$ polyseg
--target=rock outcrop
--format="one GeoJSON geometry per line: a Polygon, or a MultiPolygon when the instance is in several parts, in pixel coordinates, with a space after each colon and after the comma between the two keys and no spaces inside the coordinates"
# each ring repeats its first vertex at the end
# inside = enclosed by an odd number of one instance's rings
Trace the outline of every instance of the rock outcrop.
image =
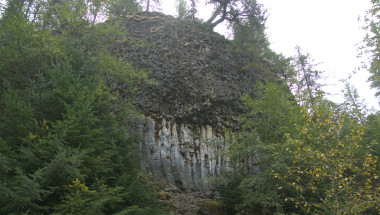
{"type": "Polygon", "coordinates": [[[163,119],[159,121],[154,120],[148,116],[143,132],[144,136],[140,147],[141,157],[141,168],[152,173],[153,178],[164,181],[166,184],[171,185],[173,190],[179,189],[183,191],[190,190],[199,190],[203,191],[210,188],[207,179],[209,177],[218,174],[222,169],[226,167],[226,159],[223,155],[227,148],[225,141],[223,136],[219,136],[210,126],[206,126],[194,127],[190,125],[182,123],[180,124],[169,122],[163,119]]]}
{"type": "Polygon", "coordinates": [[[227,158],[221,155],[227,148],[223,134],[224,129],[238,129],[237,120],[244,110],[240,97],[245,93],[250,93],[255,81],[262,79],[263,72],[249,65],[254,56],[244,56],[235,51],[231,43],[222,36],[216,33],[196,25],[185,23],[171,16],[167,16],[160,13],[135,13],[127,16],[122,23],[127,32],[128,39],[118,45],[113,54],[122,56],[136,68],[148,70],[151,78],[155,83],[141,86],[140,94],[136,99],[136,105],[147,117],[143,134],[143,140],[140,146],[141,154],[141,168],[151,173],[154,179],[164,181],[174,189],[185,190],[206,190],[210,187],[206,178],[219,173],[226,165],[227,158]]]}
{"type": "Polygon", "coordinates": [[[244,56],[235,51],[231,43],[219,34],[195,25],[182,22],[173,17],[158,13],[143,13],[129,14],[122,23],[126,30],[129,38],[126,42],[118,44],[118,49],[114,52],[120,52],[134,67],[150,71],[150,78],[158,84],[144,85],[141,89],[141,94],[137,97],[136,104],[145,115],[162,118],[170,121],[192,125],[210,125],[216,130],[220,131],[227,127],[232,128],[237,126],[237,117],[244,111],[240,98],[242,94],[249,93],[256,81],[261,79],[262,73],[249,66],[249,62],[253,59],[253,56],[244,56]]]}

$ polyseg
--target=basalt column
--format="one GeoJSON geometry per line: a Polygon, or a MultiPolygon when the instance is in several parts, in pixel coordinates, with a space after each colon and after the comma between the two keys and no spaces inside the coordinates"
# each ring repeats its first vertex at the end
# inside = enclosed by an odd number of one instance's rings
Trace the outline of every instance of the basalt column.
{"type": "Polygon", "coordinates": [[[222,136],[217,135],[210,126],[202,126],[195,128],[183,123],[179,124],[163,120],[155,120],[149,117],[147,117],[143,133],[144,137],[140,147],[141,155],[142,159],[141,164],[142,169],[152,173],[154,179],[163,181],[167,184],[181,190],[207,190],[209,187],[207,178],[219,173],[226,165],[226,160],[223,154],[227,147],[222,136]]]}

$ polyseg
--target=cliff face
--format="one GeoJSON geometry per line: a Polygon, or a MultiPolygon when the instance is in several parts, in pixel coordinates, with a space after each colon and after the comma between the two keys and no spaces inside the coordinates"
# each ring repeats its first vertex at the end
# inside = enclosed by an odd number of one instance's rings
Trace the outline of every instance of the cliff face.
{"type": "Polygon", "coordinates": [[[119,44],[115,54],[121,55],[135,67],[150,71],[150,77],[156,84],[146,84],[141,87],[141,94],[137,97],[136,104],[141,111],[148,117],[145,124],[144,133],[144,139],[140,146],[142,158],[141,167],[151,172],[155,179],[164,181],[177,189],[208,189],[206,177],[217,174],[225,165],[227,160],[218,153],[226,149],[222,131],[226,128],[237,129],[237,118],[243,111],[243,106],[240,99],[244,93],[249,93],[255,81],[260,79],[260,73],[248,69],[249,57],[240,55],[234,51],[229,41],[219,34],[180,21],[170,16],[166,16],[160,13],[135,13],[127,16],[123,22],[129,37],[127,41],[119,44]]]}
{"type": "Polygon", "coordinates": [[[207,126],[194,127],[188,124],[169,122],[164,119],[158,121],[148,117],[144,129],[144,137],[140,147],[140,151],[142,156],[141,165],[141,169],[146,169],[152,173],[153,178],[163,180],[167,184],[172,185],[172,189],[189,190],[206,190],[210,187],[207,181],[208,177],[218,174],[222,169],[226,167],[226,159],[222,154],[228,147],[224,141],[224,137],[219,135],[213,130],[211,126],[207,126]]]}

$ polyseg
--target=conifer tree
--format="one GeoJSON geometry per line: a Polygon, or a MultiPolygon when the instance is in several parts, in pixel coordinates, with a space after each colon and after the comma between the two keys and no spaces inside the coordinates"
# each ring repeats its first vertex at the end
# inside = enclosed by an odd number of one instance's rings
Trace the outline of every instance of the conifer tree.
{"type": "Polygon", "coordinates": [[[370,63],[365,68],[369,71],[371,75],[369,79],[372,83],[371,82],[371,87],[377,90],[376,96],[380,96],[380,37],[380,15],[379,17],[380,9],[380,2],[375,0],[371,0],[371,7],[367,13],[364,18],[365,24],[366,25],[362,28],[367,31],[367,33],[363,41],[365,45],[361,49],[364,53],[370,57],[370,63]]]}

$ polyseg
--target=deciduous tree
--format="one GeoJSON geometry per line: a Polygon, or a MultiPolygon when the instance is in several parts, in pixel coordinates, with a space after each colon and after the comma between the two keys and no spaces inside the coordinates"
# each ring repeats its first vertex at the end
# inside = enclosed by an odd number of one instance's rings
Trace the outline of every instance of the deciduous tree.
{"type": "Polygon", "coordinates": [[[365,134],[365,127],[359,123],[359,119],[347,122],[345,114],[330,102],[321,100],[314,105],[311,111],[306,109],[301,109],[306,124],[297,128],[299,134],[296,136],[286,134],[286,150],[280,152],[282,156],[291,157],[293,161],[289,166],[286,173],[276,173],[275,177],[280,178],[289,185],[293,187],[298,193],[296,198],[287,197],[285,200],[294,202],[296,206],[302,208],[306,213],[341,214],[352,214],[361,213],[368,209],[373,208],[380,209],[378,205],[380,199],[378,181],[378,175],[375,171],[378,157],[374,155],[373,148],[376,142],[372,141],[362,141],[365,134]]]}

